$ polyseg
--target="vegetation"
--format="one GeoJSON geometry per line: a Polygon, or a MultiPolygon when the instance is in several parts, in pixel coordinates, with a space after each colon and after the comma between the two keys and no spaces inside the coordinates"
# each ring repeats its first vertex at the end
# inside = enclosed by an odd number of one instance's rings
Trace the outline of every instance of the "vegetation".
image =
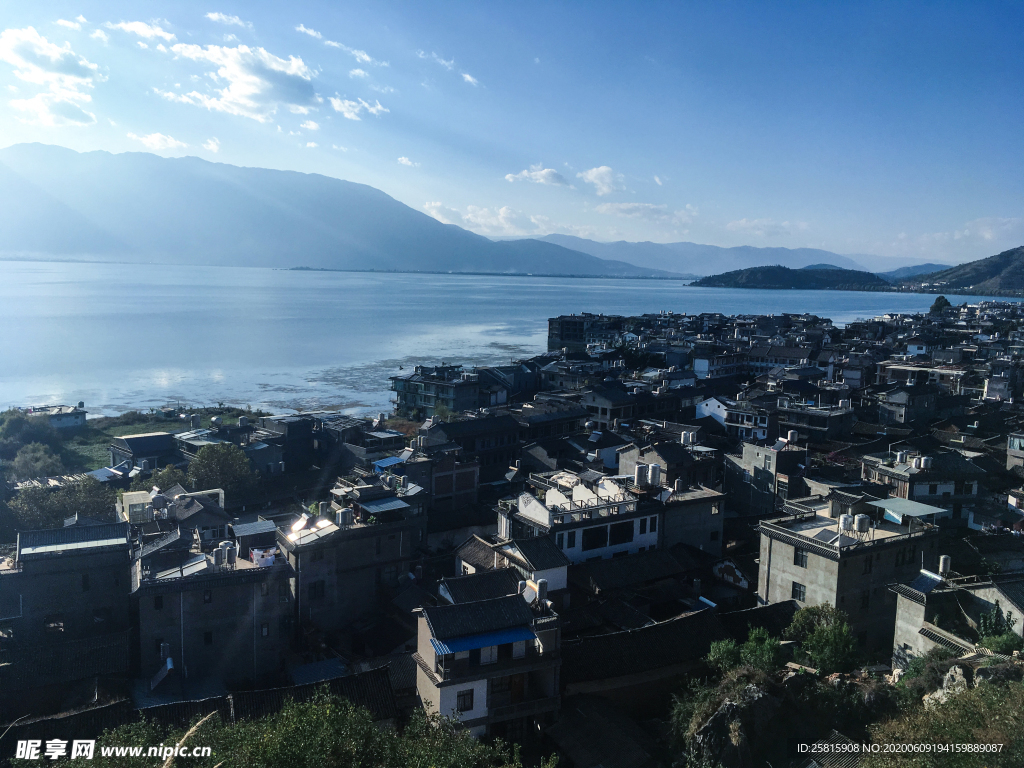
{"type": "Polygon", "coordinates": [[[149,491],[155,486],[165,491],[177,484],[187,487],[187,477],[183,471],[172,465],[169,465],[147,477],[138,476],[133,480],[130,487],[130,491],[149,491]]]}
{"type": "Polygon", "coordinates": [[[42,477],[58,476],[64,474],[64,466],[60,457],[47,445],[40,443],[29,443],[19,449],[8,471],[9,477],[13,480],[25,480],[42,477]]]}
{"type": "Polygon", "coordinates": [[[220,443],[202,447],[189,464],[186,477],[189,485],[198,490],[220,488],[224,490],[227,497],[233,499],[247,499],[254,493],[257,487],[257,477],[251,467],[248,459],[240,448],[230,443],[220,443]]]}
{"type": "Polygon", "coordinates": [[[65,518],[77,515],[103,521],[115,521],[114,506],[116,499],[115,490],[90,477],[70,483],[56,490],[42,487],[25,488],[7,503],[13,516],[16,529],[29,530],[61,527],[65,518]]]}
{"type": "Polygon", "coordinates": [[[944,295],[940,295],[936,299],[929,310],[930,314],[940,314],[952,305],[944,295]]]}
{"type": "Polygon", "coordinates": [[[850,632],[846,614],[828,603],[801,609],[795,614],[792,622],[785,632],[786,638],[800,642],[802,656],[809,665],[825,674],[848,671],[853,666],[855,659],[856,643],[850,632]]]}
{"type": "Polygon", "coordinates": [[[749,268],[706,277],[696,281],[691,285],[708,287],[775,289],[828,290],[857,290],[870,291],[889,290],[893,287],[885,280],[869,272],[836,268],[815,269],[811,268],[796,269],[780,266],[766,266],[749,268]]]}
{"type": "Polygon", "coordinates": [[[741,645],[730,639],[713,642],[706,658],[707,663],[723,675],[741,665],[767,673],[773,672],[782,665],[782,653],[780,641],[770,635],[766,629],[759,627],[750,629],[747,641],[741,645]]]}
{"type": "MultiPolygon", "coordinates": [[[[225,725],[215,715],[200,722],[189,731],[167,730],[149,721],[128,725],[106,733],[97,741],[96,754],[106,745],[175,745],[186,737],[185,746],[210,746],[213,755],[204,758],[190,757],[176,762],[199,768],[278,768],[284,765],[293,768],[521,768],[518,749],[498,741],[491,745],[472,738],[467,731],[448,719],[417,711],[402,731],[376,726],[368,711],[337,697],[322,694],[309,703],[288,702],[280,712],[262,719],[225,725]]],[[[103,757],[103,765],[113,768],[131,768],[154,765],[153,758],[103,757]]],[[[541,768],[555,768],[557,758],[551,757],[541,768]]],[[[92,761],[71,761],[72,765],[90,766],[92,761]]]]}
{"type": "Polygon", "coordinates": [[[902,281],[901,285],[907,289],[936,292],[952,292],[963,294],[1009,296],[1024,296],[1024,245],[986,258],[959,265],[926,275],[908,278],[902,281]],[[922,277],[927,282],[927,286],[921,284],[922,277]]]}

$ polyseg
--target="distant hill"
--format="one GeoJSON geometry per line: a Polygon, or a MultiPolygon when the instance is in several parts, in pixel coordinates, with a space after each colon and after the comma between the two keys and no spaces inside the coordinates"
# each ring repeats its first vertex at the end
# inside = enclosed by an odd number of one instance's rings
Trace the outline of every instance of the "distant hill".
{"type": "Polygon", "coordinates": [[[1024,245],[993,256],[924,275],[907,278],[901,281],[901,286],[927,292],[939,293],[944,292],[966,294],[1006,296],[1024,296],[1024,245]]]}
{"type": "Polygon", "coordinates": [[[203,265],[543,274],[609,276],[668,276],[662,269],[600,258],[537,239],[497,243],[453,225],[445,225],[372,187],[315,174],[231,166],[191,157],[165,158],[145,153],[78,152],[44,144],[19,144],[0,151],[0,258],[93,259],[203,265]]]}
{"type": "Polygon", "coordinates": [[[804,270],[827,269],[844,269],[832,264],[823,263],[821,264],[815,264],[806,266],[800,268],[804,270]]]}
{"type": "Polygon", "coordinates": [[[912,265],[886,272],[876,272],[876,274],[890,282],[896,282],[902,279],[949,269],[950,264],[928,263],[921,263],[923,264],[912,265]]]}
{"type": "Polygon", "coordinates": [[[759,266],[780,265],[796,268],[825,263],[842,268],[858,270],[864,267],[848,257],[819,249],[741,246],[728,248],[687,242],[661,244],[650,242],[631,242],[623,241],[604,243],[568,235],[552,234],[537,239],[606,259],[613,259],[645,267],[687,274],[706,275],[712,271],[727,271],[759,266]]]}
{"type": "Polygon", "coordinates": [[[842,269],[830,267],[822,269],[793,269],[782,266],[766,266],[728,272],[703,278],[691,284],[703,287],[717,287],[763,289],[838,290],[854,290],[869,291],[888,290],[892,287],[883,279],[868,272],[842,269]]]}

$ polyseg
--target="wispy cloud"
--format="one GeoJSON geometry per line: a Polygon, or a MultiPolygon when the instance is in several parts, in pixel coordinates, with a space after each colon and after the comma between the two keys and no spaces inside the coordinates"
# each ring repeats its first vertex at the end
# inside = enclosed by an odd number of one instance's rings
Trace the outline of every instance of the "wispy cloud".
{"type": "Polygon", "coordinates": [[[97,29],[89,35],[91,38],[101,40],[105,45],[108,41],[109,37],[106,32],[100,29],[97,29]]]}
{"type": "Polygon", "coordinates": [[[466,82],[475,86],[479,85],[479,81],[475,78],[467,73],[462,73],[463,80],[466,82]]]}
{"type": "Polygon", "coordinates": [[[418,167],[421,163],[411,161],[408,157],[403,156],[398,158],[397,163],[410,167],[418,167]]]}
{"type": "Polygon", "coordinates": [[[56,24],[70,29],[77,30],[81,30],[81,23],[77,21],[73,21],[62,19],[60,19],[55,22],[56,24]]]}
{"type": "Polygon", "coordinates": [[[353,120],[361,120],[360,113],[364,110],[371,114],[378,116],[382,113],[391,111],[380,104],[379,100],[375,100],[376,104],[372,105],[360,98],[356,100],[349,100],[338,97],[330,97],[329,100],[334,110],[341,113],[345,118],[353,120]]]}
{"type": "Polygon", "coordinates": [[[320,125],[312,120],[308,120],[302,123],[301,123],[300,127],[307,130],[315,131],[320,129],[320,125]]]}
{"type": "Polygon", "coordinates": [[[315,142],[307,142],[305,146],[307,147],[305,148],[317,148],[319,145],[315,142]]]}
{"type": "Polygon", "coordinates": [[[598,196],[603,196],[622,188],[623,178],[621,174],[616,174],[610,166],[600,166],[576,174],[581,179],[585,182],[593,185],[598,196]]]}
{"type": "Polygon", "coordinates": [[[568,181],[560,173],[553,169],[549,168],[544,168],[542,164],[537,164],[516,174],[508,174],[504,177],[508,182],[523,181],[528,181],[541,184],[552,185],[568,186],[568,181]]]}
{"type": "Polygon", "coordinates": [[[229,15],[218,12],[210,12],[205,15],[206,18],[215,22],[231,26],[232,25],[252,29],[253,25],[251,22],[245,21],[234,15],[229,15]]]}
{"type": "Polygon", "coordinates": [[[744,218],[726,224],[726,230],[742,232],[760,237],[772,237],[786,235],[799,231],[805,231],[809,229],[809,225],[805,222],[777,221],[771,218],[750,219],[744,218]]]}
{"type": "Polygon", "coordinates": [[[356,78],[364,78],[368,77],[368,73],[361,69],[357,68],[349,71],[349,77],[356,78]]]}
{"type": "Polygon", "coordinates": [[[439,202],[429,202],[424,205],[425,211],[431,216],[445,224],[456,224],[479,234],[493,236],[525,235],[534,233],[535,225],[522,212],[508,206],[497,208],[480,207],[471,205],[463,212],[445,206],[439,202]]]}
{"type": "Polygon", "coordinates": [[[59,46],[38,33],[32,26],[22,29],[7,29],[0,33],[0,60],[12,66],[14,75],[21,81],[48,89],[28,98],[10,100],[9,105],[22,115],[23,121],[45,126],[88,125],[96,122],[95,115],[84,108],[92,99],[87,90],[94,87],[94,81],[103,79],[98,73],[98,66],[73,51],[69,43],[59,46]]]}
{"type": "Polygon", "coordinates": [[[224,88],[214,88],[212,93],[191,92],[183,95],[163,95],[171,100],[202,106],[208,109],[246,117],[262,122],[269,122],[278,109],[283,107],[296,114],[305,114],[318,107],[320,101],[315,92],[312,81],[315,74],[300,58],[293,56],[284,59],[274,55],[262,48],[251,48],[242,44],[234,48],[211,45],[176,44],[170,49],[178,56],[215,66],[216,70],[207,74],[217,83],[225,83],[224,88]]]}
{"type": "Polygon", "coordinates": [[[167,41],[172,41],[176,39],[175,35],[165,30],[157,24],[151,24],[140,21],[132,22],[120,22],[116,24],[108,22],[104,25],[110,29],[118,29],[148,39],[160,38],[167,41]]]}
{"type": "Polygon", "coordinates": [[[685,224],[690,222],[697,216],[697,209],[690,205],[678,210],[670,210],[668,206],[648,203],[605,203],[595,207],[596,212],[631,218],[636,218],[664,224],[685,224]]]}
{"type": "Polygon", "coordinates": [[[305,25],[300,23],[295,29],[297,31],[301,33],[306,34],[314,38],[318,39],[322,39],[322,34],[318,31],[305,27],[305,25]]]}
{"type": "Polygon", "coordinates": [[[141,136],[128,132],[127,137],[140,142],[148,148],[155,151],[172,149],[176,149],[188,147],[187,143],[179,141],[168,135],[160,133],[152,133],[147,135],[141,136]]]}
{"type": "Polygon", "coordinates": [[[325,45],[346,51],[354,57],[359,62],[365,64],[371,64],[375,66],[388,67],[390,62],[373,59],[366,51],[350,47],[337,41],[329,40],[324,40],[325,45]]]}
{"type": "Polygon", "coordinates": [[[658,186],[663,186],[662,181],[657,174],[653,178],[658,186]]]}
{"type": "Polygon", "coordinates": [[[216,137],[212,137],[202,144],[202,147],[212,153],[218,153],[220,146],[220,141],[216,137]]]}
{"type": "Polygon", "coordinates": [[[428,54],[421,50],[417,50],[416,54],[418,58],[431,60],[442,66],[448,70],[453,70],[455,63],[454,59],[447,60],[440,56],[435,51],[428,54]]]}

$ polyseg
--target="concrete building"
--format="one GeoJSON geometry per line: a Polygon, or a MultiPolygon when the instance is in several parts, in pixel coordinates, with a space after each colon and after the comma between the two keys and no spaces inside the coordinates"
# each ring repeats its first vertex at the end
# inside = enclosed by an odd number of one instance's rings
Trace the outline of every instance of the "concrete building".
{"type": "Polygon", "coordinates": [[[463,603],[422,608],[417,624],[417,690],[425,707],[446,716],[454,716],[475,736],[495,736],[518,741],[555,720],[559,707],[560,630],[558,616],[548,606],[543,583],[532,602],[521,594],[463,603]]]}
{"type": "Polygon", "coordinates": [[[495,377],[489,377],[482,382],[480,373],[464,371],[462,365],[442,365],[438,366],[416,366],[413,373],[390,377],[392,391],[396,392],[394,401],[396,413],[406,416],[416,414],[424,418],[430,418],[443,412],[452,413],[475,410],[479,408],[504,405],[508,399],[508,391],[495,377]]]}
{"type": "Polygon", "coordinates": [[[1015,468],[1020,467],[1024,467],[1024,433],[1014,432],[1007,436],[1007,452],[1006,467],[1007,471],[1011,471],[1015,468]]]}
{"type": "Polygon", "coordinates": [[[85,426],[87,415],[84,402],[79,402],[77,406],[59,405],[37,406],[18,409],[25,415],[31,417],[42,417],[46,418],[50,426],[56,429],[71,429],[85,426]]]}
{"type": "Polygon", "coordinates": [[[955,520],[963,520],[970,528],[981,529],[981,521],[974,521],[974,512],[983,497],[981,481],[986,472],[957,451],[943,451],[924,456],[915,450],[864,455],[861,460],[861,480],[887,485],[891,495],[943,508],[946,512],[945,516],[955,520]]]}
{"type": "Polygon", "coordinates": [[[152,432],[114,438],[109,448],[112,467],[124,462],[130,462],[130,466],[145,468],[154,470],[180,461],[173,435],[167,432],[152,432]]]}
{"type": "Polygon", "coordinates": [[[739,401],[728,398],[717,396],[702,401],[696,404],[696,419],[710,417],[726,428],[727,433],[735,439],[757,441],[767,439],[770,431],[770,416],[769,412],[747,401],[739,401]]]}
{"type": "Polygon", "coordinates": [[[896,598],[888,589],[889,584],[911,581],[922,566],[933,567],[939,562],[938,529],[932,521],[941,510],[900,499],[871,500],[834,492],[828,498],[814,497],[786,502],[787,515],[762,522],[759,527],[761,533],[758,596],[759,605],[795,600],[803,607],[828,603],[848,614],[851,630],[862,647],[876,650],[891,647],[896,610],[896,598]]]}
{"type": "Polygon", "coordinates": [[[801,495],[803,469],[807,464],[807,449],[792,443],[787,439],[781,439],[770,445],[760,445],[753,443],[743,443],[741,456],[726,455],[724,489],[734,510],[748,514],[761,516],[773,514],[790,495],[801,495]],[[797,491],[791,494],[791,487],[797,491]]]}

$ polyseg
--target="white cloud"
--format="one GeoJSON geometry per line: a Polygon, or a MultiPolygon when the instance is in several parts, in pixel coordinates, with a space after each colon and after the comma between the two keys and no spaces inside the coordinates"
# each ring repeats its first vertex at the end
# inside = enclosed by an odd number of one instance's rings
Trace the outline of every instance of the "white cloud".
{"type": "Polygon", "coordinates": [[[239,38],[233,33],[224,34],[222,39],[224,43],[233,42],[239,42],[239,38]]]}
{"type": "Polygon", "coordinates": [[[449,70],[453,70],[455,62],[454,59],[446,60],[435,52],[431,52],[428,56],[423,50],[417,50],[416,53],[417,57],[424,59],[430,59],[449,70]]]}
{"type": "Polygon", "coordinates": [[[529,170],[524,170],[516,174],[507,174],[504,178],[510,182],[514,182],[518,180],[525,181],[529,181],[540,184],[568,186],[568,182],[564,177],[554,169],[544,168],[542,164],[538,164],[531,166],[529,170]]]}
{"type": "Polygon", "coordinates": [[[659,176],[655,175],[653,178],[658,186],[662,186],[662,182],[659,176]]]}
{"type": "Polygon", "coordinates": [[[307,142],[305,146],[308,148],[317,148],[319,145],[315,142],[307,142]]]}
{"type": "Polygon", "coordinates": [[[385,67],[389,67],[389,62],[385,61],[376,60],[363,50],[353,48],[339,42],[325,39],[324,44],[328,46],[343,50],[351,54],[359,63],[370,64],[377,66],[385,67]]]}
{"type": "Polygon", "coordinates": [[[98,73],[98,66],[75,53],[68,42],[61,46],[47,40],[32,27],[21,29],[7,29],[0,33],[0,60],[12,66],[17,79],[48,89],[29,98],[10,100],[9,105],[26,116],[23,120],[36,124],[49,126],[72,125],[89,125],[96,121],[95,115],[85,110],[84,105],[91,101],[91,95],[85,91],[94,87],[94,81],[103,79],[98,73]]]}
{"type": "Polygon", "coordinates": [[[300,125],[301,128],[314,131],[319,130],[320,127],[319,124],[311,120],[307,120],[300,125]]]}
{"type": "Polygon", "coordinates": [[[77,30],[81,30],[81,23],[76,21],[71,21],[63,19],[60,19],[55,22],[58,25],[72,29],[77,30]]]}
{"type": "Polygon", "coordinates": [[[338,145],[332,145],[332,148],[339,151],[346,152],[348,151],[348,148],[338,145]]]}
{"type": "Polygon", "coordinates": [[[726,224],[726,229],[732,231],[738,231],[761,237],[772,237],[791,234],[797,231],[806,231],[810,226],[805,222],[776,221],[770,218],[752,219],[743,218],[726,224]]]}
{"type": "Polygon", "coordinates": [[[322,34],[316,30],[305,27],[302,23],[294,29],[297,31],[306,34],[317,39],[322,39],[322,34]]]}
{"type": "Polygon", "coordinates": [[[464,213],[445,206],[439,202],[428,202],[423,206],[427,213],[442,223],[457,225],[486,236],[526,235],[534,232],[535,226],[531,220],[519,211],[508,206],[497,208],[488,208],[469,205],[464,213]]]}
{"type": "Polygon", "coordinates": [[[407,157],[402,156],[398,158],[397,162],[400,164],[411,167],[417,167],[421,164],[417,162],[413,162],[407,157]]]}
{"type": "Polygon", "coordinates": [[[631,218],[637,218],[664,224],[685,224],[690,222],[697,216],[697,209],[689,204],[684,208],[673,211],[666,205],[661,205],[646,203],[605,203],[595,207],[596,212],[631,218]]]}
{"type": "Polygon", "coordinates": [[[161,94],[170,100],[203,106],[208,109],[251,118],[261,122],[269,122],[279,108],[283,107],[294,113],[305,114],[320,103],[312,83],[315,72],[295,55],[283,60],[261,48],[252,48],[242,45],[233,48],[211,45],[175,44],[171,49],[176,55],[196,61],[212,64],[218,69],[207,74],[215,83],[226,82],[225,88],[213,89],[213,94],[194,91],[183,96],[161,94]]]}
{"type": "Polygon", "coordinates": [[[81,14],[76,17],[76,21],[80,23],[87,23],[87,19],[81,14]]]}
{"type": "Polygon", "coordinates": [[[205,15],[206,18],[212,21],[227,25],[233,25],[252,29],[253,26],[251,22],[241,20],[238,16],[228,15],[218,12],[210,12],[205,15]]]}
{"type": "Polygon", "coordinates": [[[142,49],[148,49],[149,45],[142,41],[137,41],[137,45],[142,49]]]}
{"type": "Polygon", "coordinates": [[[377,99],[374,106],[360,98],[354,101],[343,99],[339,97],[330,97],[329,100],[334,110],[343,114],[345,118],[353,120],[361,120],[360,114],[364,109],[371,114],[378,116],[383,112],[389,112],[390,110],[382,106],[377,99]]]}
{"type": "Polygon", "coordinates": [[[395,92],[395,88],[389,86],[371,85],[370,88],[374,91],[387,94],[395,92]]]}
{"type": "Polygon", "coordinates": [[[185,148],[189,144],[177,140],[170,136],[159,133],[154,133],[143,136],[139,136],[133,133],[128,133],[127,137],[140,142],[148,148],[155,151],[172,149],[185,148]]]}
{"type": "Polygon", "coordinates": [[[467,73],[463,73],[462,76],[464,81],[475,86],[479,85],[479,81],[475,78],[467,73]]]}
{"type": "Polygon", "coordinates": [[[357,68],[349,71],[349,76],[355,78],[364,78],[368,77],[368,73],[361,69],[357,68]]]}
{"type": "Polygon", "coordinates": [[[598,196],[603,196],[609,194],[618,189],[622,189],[622,184],[623,178],[621,174],[617,174],[608,166],[600,166],[577,174],[577,177],[588,183],[594,185],[598,196]]]}
{"type": "Polygon", "coordinates": [[[212,153],[218,153],[220,146],[220,141],[216,137],[212,137],[202,144],[202,147],[212,153]]]}
{"type": "Polygon", "coordinates": [[[160,38],[167,41],[172,41],[176,39],[175,35],[166,31],[156,24],[151,24],[139,21],[133,22],[122,22],[115,24],[108,22],[104,25],[110,29],[118,29],[147,39],[160,38]]]}
{"type": "Polygon", "coordinates": [[[101,40],[105,45],[108,41],[109,37],[104,31],[100,29],[96,29],[93,33],[89,34],[91,38],[101,40]]]}
{"type": "Polygon", "coordinates": [[[166,53],[168,52],[168,50],[164,45],[163,43],[158,43],[156,47],[157,50],[166,53]]]}

